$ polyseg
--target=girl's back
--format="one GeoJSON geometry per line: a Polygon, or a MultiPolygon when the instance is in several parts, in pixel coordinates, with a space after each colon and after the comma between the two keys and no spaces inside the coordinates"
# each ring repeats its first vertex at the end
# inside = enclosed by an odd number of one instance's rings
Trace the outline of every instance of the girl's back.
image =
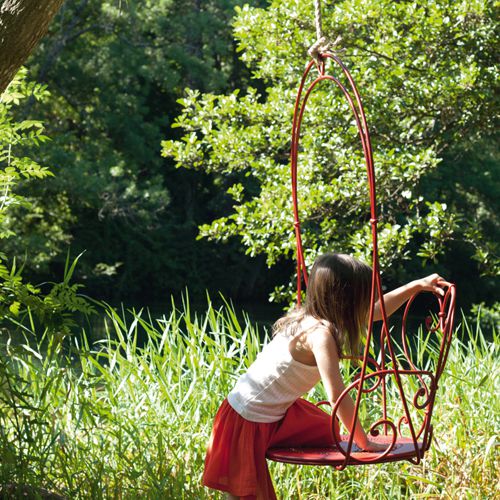
{"type": "Polygon", "coordinates": [[[295,400],[315,386],[320,381],[320,374],[311,351],[307,349],[306,332],[302,328],[306,325],[309,331],[315,320],[299,325],[299,332],[292,337],[283,332],[278,332],[271,341],[264,348],[245,374],[241,376],[227,398],[232,407],[246,419],[256,422],[274,422],[280,420],[285,415],[286,411],[295,400]]]}

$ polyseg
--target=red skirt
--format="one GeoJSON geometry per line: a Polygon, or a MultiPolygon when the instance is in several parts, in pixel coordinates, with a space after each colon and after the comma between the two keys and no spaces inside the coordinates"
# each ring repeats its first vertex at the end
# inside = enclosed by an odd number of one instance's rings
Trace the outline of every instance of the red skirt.
{"type": "Polygon", "coordinates": [[[224,400],[216,415],[206,457],[203,479],[203,484],[208,487],[224,491],[247,500],[275,500],[276,497],[265,457],[267,449],[273,447],[303,447],[328,446],[333,444],[330,415],[313,404],[303,399],[298,399],[287,411],[284,417],[280,421],[271,423],[259,423],[248,421],[242,417],[224,400]]]}

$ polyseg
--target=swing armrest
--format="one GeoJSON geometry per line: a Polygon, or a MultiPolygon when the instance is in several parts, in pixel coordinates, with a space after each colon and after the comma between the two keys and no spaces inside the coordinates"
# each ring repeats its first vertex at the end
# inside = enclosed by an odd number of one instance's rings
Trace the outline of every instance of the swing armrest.
{"type": "Polygon", "coordinates": [[[318,407],[325,406],[325,405],[329,405],[331,408],[330,402],[326,400],[322,400],[316,403],[317,408],[318,407]]]}
{"type": "MultiPolygon", "coordinates": [[[[340,426],[339,419],[337,415],[333,416],[333,414],[329,414],[332,420],[331,425],[332,432],[336,437],[337,441],[341,440],[340,439],[340,426]]],[[[323,400],[316,403],[316,407],[326,406],[327,405],[331,410],[332,408],[330,402],[326,400],[323,400]]],[[[327,413],[326,410],[325,413],[327,413]]]]}

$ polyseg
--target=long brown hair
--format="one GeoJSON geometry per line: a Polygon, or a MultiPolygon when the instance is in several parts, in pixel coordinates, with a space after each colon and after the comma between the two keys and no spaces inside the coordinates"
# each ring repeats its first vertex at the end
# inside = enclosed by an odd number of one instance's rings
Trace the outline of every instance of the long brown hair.
{"type": "Polygon", "coordinates": [[[323,322],[330,331],[336,341],[339,355],[358,354],[361,337],[365,329],[370,302],[371,280],[372,270],[368,265],[348,255],[335,253],[326,253],[317,258],[310,273],[304,307],[296,308],[276,322],[273,328],[275,334],[281,331],[293,336],[297,332],[300,321],[307,315],[311,316],[323,322]]]}

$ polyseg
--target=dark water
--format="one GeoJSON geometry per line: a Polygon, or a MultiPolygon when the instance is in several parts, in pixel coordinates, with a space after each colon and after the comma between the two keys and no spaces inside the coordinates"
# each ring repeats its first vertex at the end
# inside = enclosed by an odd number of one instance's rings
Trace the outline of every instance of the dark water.
{"type": "MultiPolygon", "coordinates": [[[[284,306],[271,303],[247,303],[243,302],[235,303],[227,301],[234,310],[239,321],[243,325],[247,317],[252,324],[257,325],[260,334],[263,336],[270,331],[274,322],[284,314],[284,306]]],[[[132,305],[118,304],[112,306],[121,317],[126,316],[128,325],[132,322],[133,313],[137,314],[141,311],[141,317],[147,321],[151,318],[153,323],[158,319],[164,317],[168,318],[172,312],[174,306],[170,301],[169,303],[142,305],[132,305]]],[[[105,337],[105,328],[104,321],[108,317],[103,308],[90,318],[86,324],[86,332],[89,338],[96,340],[105,337]]],[[[208,303],[189,303],[189,310],[192,318],[197,317],[201,318],[206,315],[208,308],[208,303]]],[[[215,310],[226,307],[223,300],[211,300],[212,306],[215,310]]],[[[175,303],[175,308],[181,312],[185,309],[180,301],[175,303]]],[[[84,326],[85,320],[78,323],[84,326]]],[[[146,340],[138,338],[139,342],[146,340]]]]}

